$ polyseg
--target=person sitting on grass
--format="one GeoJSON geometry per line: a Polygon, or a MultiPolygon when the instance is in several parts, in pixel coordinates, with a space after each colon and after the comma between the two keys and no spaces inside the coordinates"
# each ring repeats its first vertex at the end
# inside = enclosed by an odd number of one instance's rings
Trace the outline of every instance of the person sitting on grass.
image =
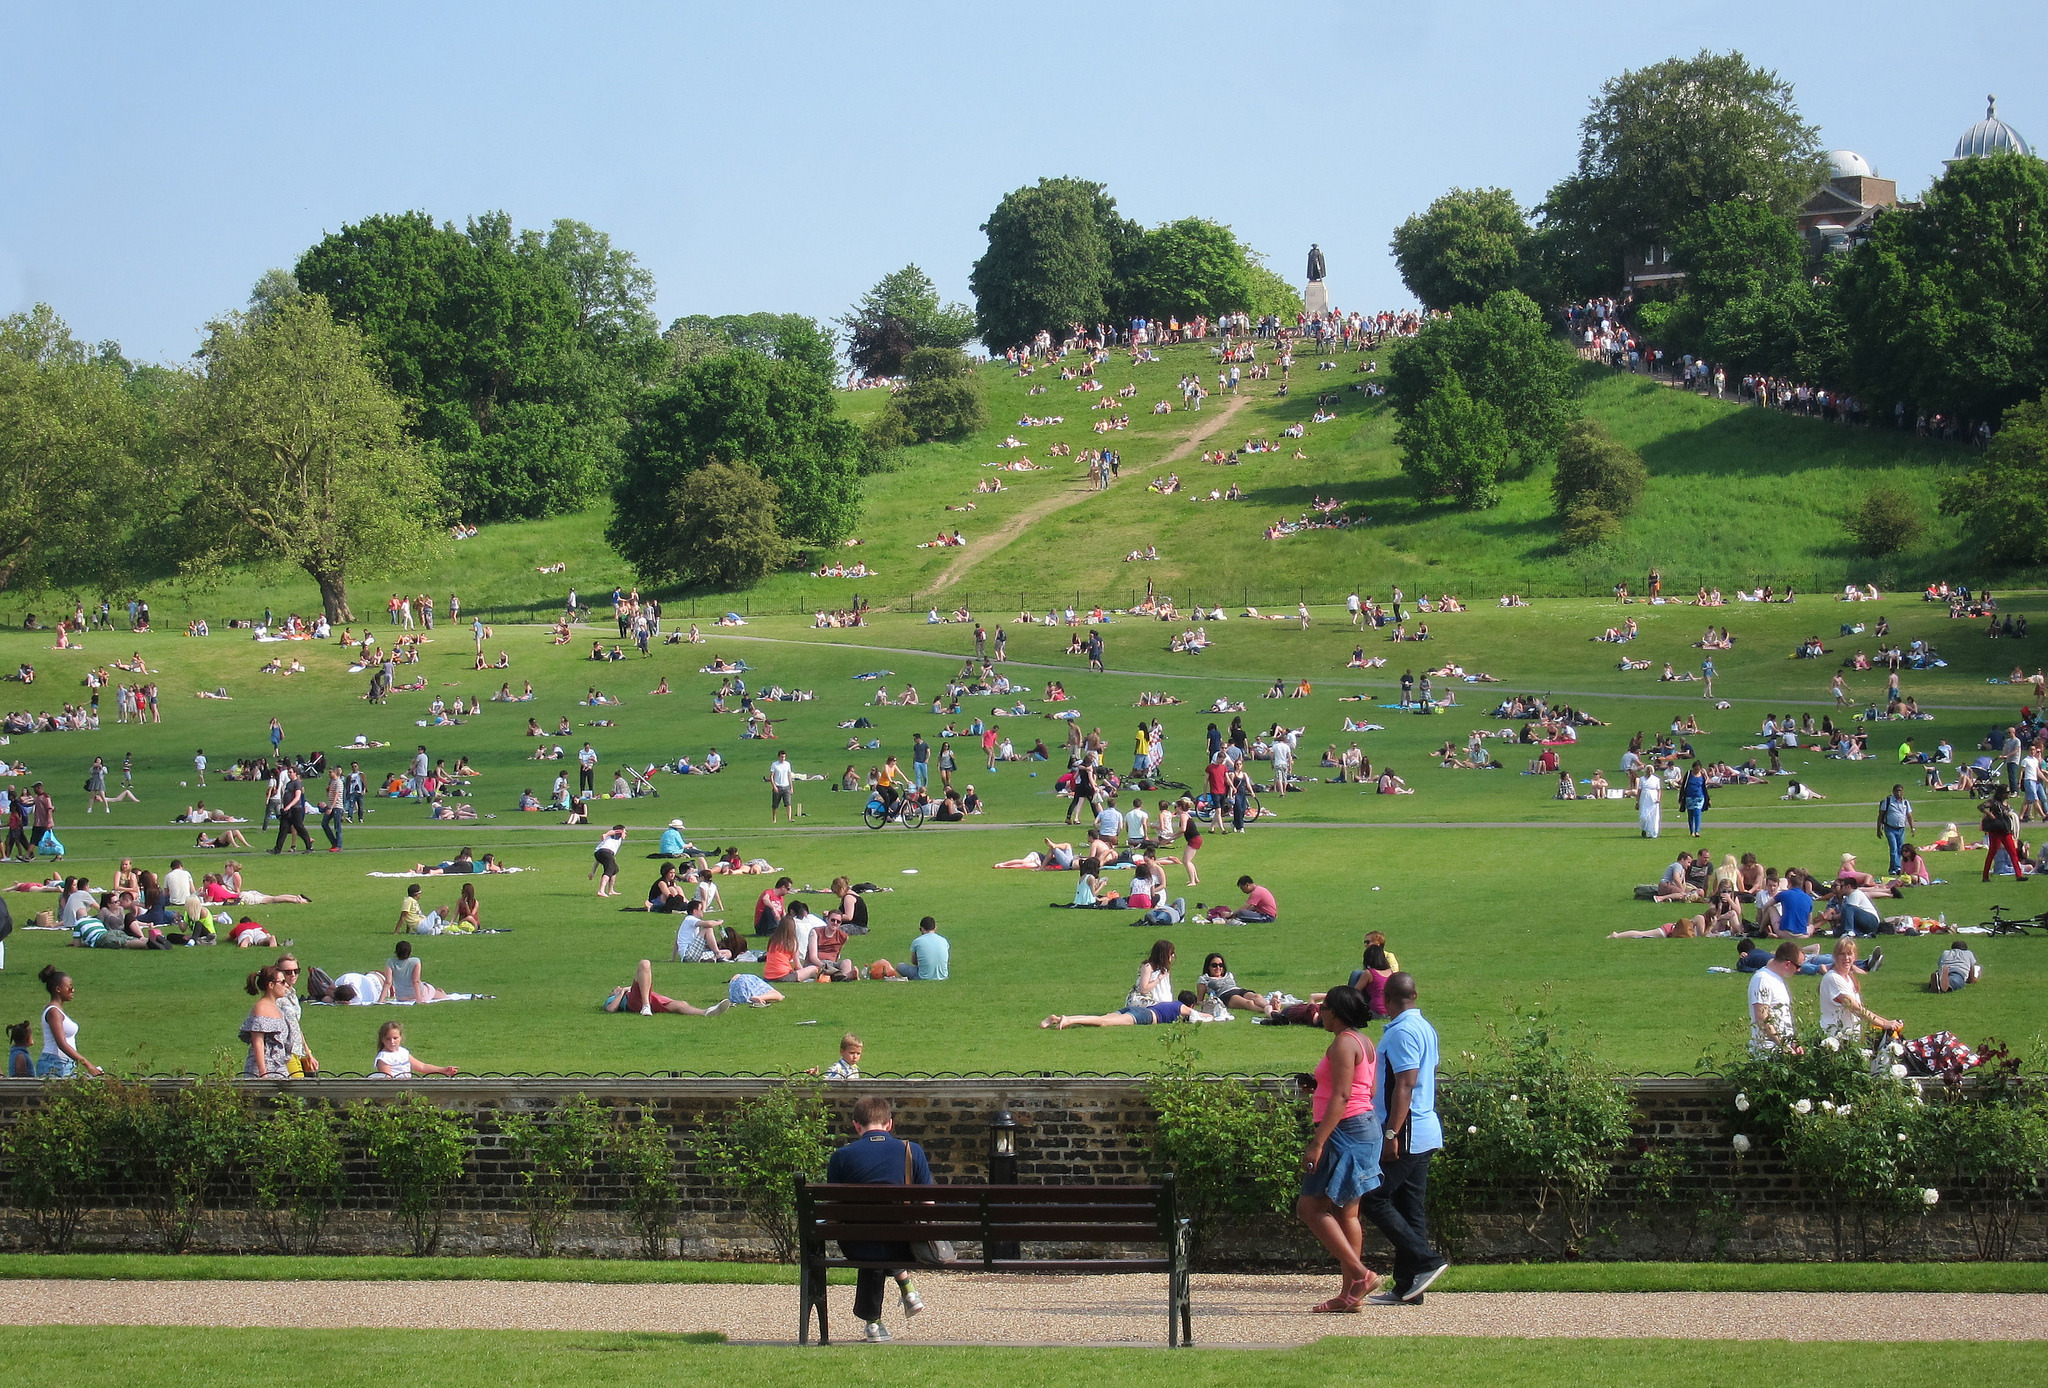
{"type": "Polygon", "coordinates": [[[1211,952],[1205,959],[1202,973],[1197,981],[1196,994],[1199,1002],[1205,1004],[1213,1003],[1223,1008],[1234,1008],[1256,1012],[1262,1016],[1270,1013],[1271,1005],[1265,997],[1238,984],[1223,955],[1211,952]]]}
{"type": "Polygon", "coordinates": [[[1231,919],[1237,923],[1260,924],[1276,922],[1278,917],[1277,901],[1270,890],[1256,883],[1251,875],[1243,875],[1238,879],[1237,886],[1247,897],[1246,905],[1232,914],[1231,919]]]}
{"type": "Polygon", "coordinates": [[[918,935],[911,945],[911,961],[899,969],[886,959],[877,959],[864,976],[876,980],[941,981],[949,979],[950,945],[945,937],[937,933],[935,918],[926,915],[920,921],[918,935]]]}
{"type": "Polygon", "coordinates": [[[439,935],[444,929],[444,919],[441,910],[424,908],[421,898],[422,887],[418,882],[407,886],[393,934],[439,935]]]}
{"type": "Polygon", "coordinates": [[[402,1024],[396,1021],[388,1021],[380,1026],[378,1033],[378,1051],[373,1062],[373,1076],[397,1079],[407,1079],[422,1075],[429,1076],[456,1077],[459,1073],[458,1067],[433,1065],[413,1056],[404,1044],[402,1024]]]}
{"type": "Polygon", "coordinates": [[[628,984],[614,988],[602,1005],[602,1010],[612,1014],[651,1016],[657,1013],[696,1016],[711,1016],[720,1014],[736,1004],[737,999],[731,997],[714,1002],[709,1008],[702,1008],[655,993],[652,988],[652,965],[649,959],[641,959],[637,964],[633,980],[628,984]]]}
{"type": "Polygon", "coordinates": [[[400,939],[394,948],[394,957],[388,959],[384,974],[391,986],[390,998],[393,1002],[425,1004],[450,999],[453,995],[446,990],[425,982],[421,976],[422,961],[413,955],[410,939],[400,939]]]}
{"type": "Polygon", "coordinates": [[[1959,945],[1943,951],[1938,961],[1937,968],[1930,977],[1928,986],[1932,991],[1941,992],[1955,991],[1981,980],[1982,968],[1973,952],[1968,947],[1959,945]]]}
{"type": "Polygon", "coordinates": [[[693,897],[682,907],[683,919],[678,925],[672,962],[730,962],[735,956],[735,952],[721,946],[719,932],[724,923],[721,919],[705,919],[700,914],[703,908],[702,899],[693,897]]]}

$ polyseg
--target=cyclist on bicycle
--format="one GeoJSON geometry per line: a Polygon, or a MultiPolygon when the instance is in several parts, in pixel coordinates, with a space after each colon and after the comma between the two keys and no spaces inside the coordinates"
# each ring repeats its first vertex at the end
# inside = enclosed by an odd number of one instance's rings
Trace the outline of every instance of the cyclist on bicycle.
{"type": "Polygon", "coordinates": [[[882,803],[885,814],[893,816],[902,793],[901,788],[906,780],[906,776],[894,755],[890,755],[878,773],[876,784],[876,796],[882,803]]]}

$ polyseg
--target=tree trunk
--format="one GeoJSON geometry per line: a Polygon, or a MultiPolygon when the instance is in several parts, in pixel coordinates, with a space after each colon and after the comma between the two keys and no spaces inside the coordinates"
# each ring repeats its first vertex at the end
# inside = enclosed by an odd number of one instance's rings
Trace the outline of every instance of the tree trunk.
{"type": "Polygon", "coordinates": [[[354,621],[345,596],[345,580],[338,575],[313,572],[312,576],[319,588],[326,617],[330,623],[344,623],[354,621]]]}

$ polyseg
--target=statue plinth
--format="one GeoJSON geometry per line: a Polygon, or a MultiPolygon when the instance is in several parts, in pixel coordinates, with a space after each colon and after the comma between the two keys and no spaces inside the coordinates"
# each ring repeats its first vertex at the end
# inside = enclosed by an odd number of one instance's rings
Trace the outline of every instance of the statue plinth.
{"type": "Polygon", "coordinates": [[[1316,280],[1307,284],[1303,297],[1305,312],[1312,317],[1320,314],[1327,315],[1331,309],[1325,281],[1316,280]]]}

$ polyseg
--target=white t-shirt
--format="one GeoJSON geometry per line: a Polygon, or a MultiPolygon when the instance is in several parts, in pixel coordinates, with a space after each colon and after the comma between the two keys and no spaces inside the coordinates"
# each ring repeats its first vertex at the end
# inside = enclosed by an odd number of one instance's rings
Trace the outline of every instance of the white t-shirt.
{"type": "Polygon", "coordinates": [[[166,903],[173,906],[183,906],[192,896],[193,880],[190,870],[180,867],[168,871],[163,878],[163,886],[166,903]]]}
{"type": "Polygon", "coordinates": [[[2031,753],[2021,759],[2020,763],[2023,781],[2033,782],[2041,779],[2042,762],[2040,757],[2031,753]]]}
{"type": "Polygon", "coordinates": [[[816,932],[823,918],[807,912],[803,918],[790,917],[796,933],[795,957],[800,963],[808,957],[812,935],[816,932]]]}
{"type": "Polygon", "coordinates": [[[373,1075],[383,1075],[387,1072],[377,1070],[375,1065],[380,1064],[389,1067],[388,1077],[397,1079],[412,1078],[412,1060],[409,1049],[401,1046],[395,1050],[379,1051],[373,1064],[373,1075]]]}
{"type": "Polygon", "coordinates": [[[347,973],[336,977],[334,981],[337,988],[354,987],[355,995],[350,1005],[370,1005],[382,1003],[385,984],[383,974],[347,973]]]}
{"type": "Polygon", "coordinates": [[[1134,842],[1144,839],[1147,834],[1149,817],[1142,808],[1136,807],[1125,814],[1125,826],[1130,839],[1134,842]]]}
{"type": "MultiPolygon", "coordinates": [[[[1788,1041],[1793,1037],[1796,1027],[1791,995],[1785,980],[1768,968],[1762,968],[1752,975],[1748,996],[1751,1007],[1761,1004],[1766,1008],[1779,1038],[1788,1041]]],[[[1760,1052],[1774,1049],[1778,1043],[1768,1038],[1752,1010],[1751,1050],[1760,1052]]]]}
{"type": "Polygon", "coordinates": [[[195,755],[194,762],[195,769],[202,774],[206,771],[208,765],[207,758],[202,754],[195,755]]]}
{"type": "Polygon", "coordinates": [[[1860,1034],[1861,1025],[1860,1019],[1845,1002],[1860,1003],[1860,990],[1853,980],[1830,968],[1822,977],[1819,990],[1821,1023],[1824,1029],[1832,1033],[1860,1034]]]}
{"type": "Polygon", "coordinates": [[[792,786],[793,765],[785,759],[779,758],[771,764],[770,777],[771,786],[776,789],[787,790],[792,786]]]}

